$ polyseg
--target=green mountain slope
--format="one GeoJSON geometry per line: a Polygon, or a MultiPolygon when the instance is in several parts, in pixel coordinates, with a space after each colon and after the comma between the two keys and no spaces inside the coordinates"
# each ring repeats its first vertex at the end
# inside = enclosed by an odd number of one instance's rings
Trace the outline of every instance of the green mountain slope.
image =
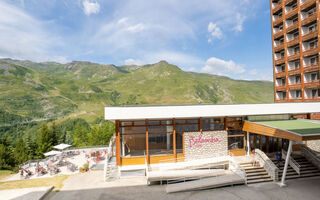
{"type": "Polygon", "coordinates": [[[36,63],[29,61],[23,61],[7,59],[1,59],[0,64],[0,126],[10,126],[10,124],[24,123],[32,121],[53,120],[62,121],[67,118],[81,117],[92,123],[98,118],[103,117],[104,111],[103,107],[109,105],[157,104],[182,104],[217,103],[221,104],[240,103],[262,103],[273,102],[273,83],[265,81],[242,81],[214,75],[181,71],[178,67],[163,61],[155,64],[140,66],[125,66],[103,65],[87,62],[74,62],[63,64],[50,62],[46,63],[36,63]]]}

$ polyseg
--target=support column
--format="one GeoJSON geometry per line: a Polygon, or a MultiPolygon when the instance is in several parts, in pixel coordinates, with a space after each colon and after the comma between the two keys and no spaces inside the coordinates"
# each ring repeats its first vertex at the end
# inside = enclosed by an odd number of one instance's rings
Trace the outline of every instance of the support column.
{"type": "Polygon", "coordinates": [[[175,119],[172,120],[173,132],[173,147],[174,159],[175,163],[177,159],[176,144],[176,136],[175,123],[175,119]]]}
{"type": "Polygon", "coordinates": [[[289,143],[289,145],[286,157],[285,164],[283,171],[281,182],[280,186],[282,187],[287,185],[285,185],[285,180],[288,166],[290,157],[291,156],[292,148],[292,140],[290,140],[289,143]]]}
{"type": "Polygon", "coordinates": [[[116,131],[116,162],[118,166],[121,166],[120,151],[120,123],[117,119],[116,124],[116,129],[115,127],[116,131]]]}
{"type": "Polygon", "coordinates": [[[247,141],[246,139],[247,147],[247,156],[251,155],[250,154],[250,135],[248,131],[247,132],[247,141]]]}
{"type": "Polygon", "coordinates": [[[146,152],[147,164],[150,164],[149,151],[149,146],[148,131],[148,120],[145,120],[146,128],[146,152]]]}

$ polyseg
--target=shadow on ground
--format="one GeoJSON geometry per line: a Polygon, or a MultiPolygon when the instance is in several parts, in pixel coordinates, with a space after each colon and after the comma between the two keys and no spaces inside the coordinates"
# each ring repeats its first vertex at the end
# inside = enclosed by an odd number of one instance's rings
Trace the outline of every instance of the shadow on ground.
{"type": "Polygon", "coordinates": [[[68,190],[57,192],[53,192],[54,194],[49,195],[48,199],[53,200],[84,200],[91,199],[89,200],[100,199],[131,200],[140,200],[144,199],[159,200],[157,199],[164,200],[170,199],[179,200],[220,199],[234,200],[240,199],[257,200],[255,199],[264,200],[282,200],[286,199],[295,200],[299,200],[303,199],[308,200],[318,200],[320,195],[320,178],[307,178],[309,179],[291,180],[287,182],[288,187],[281,188],[275,183],[255,184],[257,185],[227,187],[215,189],[199,191],[184,192],[169,194],[165,193],[165,186],[156,185],[150,186],[139,186],[104,188],[76,190],[68,190]]]}

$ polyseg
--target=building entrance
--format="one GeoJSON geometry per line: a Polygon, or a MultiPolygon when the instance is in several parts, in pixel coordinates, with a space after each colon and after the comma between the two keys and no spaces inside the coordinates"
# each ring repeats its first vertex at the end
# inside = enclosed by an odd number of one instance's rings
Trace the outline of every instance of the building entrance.
{"type": "Polygon", "coordinates": [[[270,137],[272,136],[267,136],[256,134],[250,133],[250,139],[249,137],[250,146],[250,150],[259,149],[264,152],[266,153],[281,152],[283,148],[284,149],[286,150],[288,148],[289,140],[280,138],[270,137]]]}

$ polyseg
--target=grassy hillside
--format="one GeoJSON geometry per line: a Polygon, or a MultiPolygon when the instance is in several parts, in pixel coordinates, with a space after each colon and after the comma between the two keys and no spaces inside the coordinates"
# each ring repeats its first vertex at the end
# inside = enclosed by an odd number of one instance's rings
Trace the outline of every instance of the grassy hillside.
{"type": "Polygon", "coordinates": [[[103,116],[104,106],[111,105],[156,104],[186,104],[211,103],[215,104],[246,103],[262,103],[273,102],[273,83],[264,81],[242,81],[214,75],[181,71],[178,67],[163,61],[155,64],[140,66],[125,66],[103,65],[87,62],[73,62],[65,64],[53,63],[36,63],[29,61],[23,61],[7,59],[1,59],[0,64],[0,127],[14,125],[21,123],[34,122],[45,120],[55,120],[62,121],[68,118],[82,118],[92,123],[103,116]]]}

